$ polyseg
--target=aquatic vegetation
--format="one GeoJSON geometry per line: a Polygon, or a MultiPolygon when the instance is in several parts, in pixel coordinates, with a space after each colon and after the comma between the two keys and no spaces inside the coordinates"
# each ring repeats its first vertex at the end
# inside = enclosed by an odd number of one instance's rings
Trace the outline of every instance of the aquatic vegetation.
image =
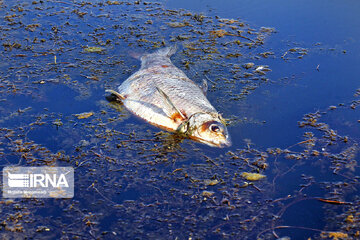
{"type": "Polygon", "coordinates": [[[321,236],[323,239],[330,238],[334,240],[344,239],[348,239],[348,234],[340,232],[325,232],[327,233],[322,233],[321,236]]]}
{"type": "MultiPolygon", "coordinates": [[[[269,47],[268,40],[277,34],[274,28],[254,26],[241,19],[228,18],[184,10],[167,9],[162,3],[137,1],[35,1],[31,2],[12,1],[0,3],[0,38],[2,43],[0,51],[0,161],[2,166],[14,165],[33,166],[74,166],[76,175],[75,197],[71,199],[1,199],[0,239],[25,238],[75,238],[86,239],[90,238],[199,239],[210,238],[245,239],[278,239],[284,230],[306,231],[309,237],[335,239],[359,237],[358,161],[359,157],[359,89],[354,90],[346,103],[333,102],[327,106],[314,106],[308,114],[299,115],[292,126],[280,126],[298,129],[297,142],[288,135],[283,144],[264,146],[258,142],[266,137],[267,120],[255,115],[258,106],[249,106],[245,101],[257,91],[269,91],[266,87],[285,86],[301,83],[301,74],[282,75],[276,70],[280,61],[288,67],[321,51],[330,51],[327,45],[309,45],[290,42],[282,43],[281,49],[269,47]],[[209,86],[208,97],[215,106],[229,117],[229,130],[235,132],[236,145],[230,149],[214,151],[178,136],[148,126],[131,117],[120,103],[107,103],[104,98],[104,90],[114,88],[138,68],[139,64],[128,52],[147,52],[177,43],[180,49],[172,61],[199,85],[205,77],[209,86]],[[314,229],[302,222],[295,226],[288,225],[288,215],[299,216],[292,209],[303,209],[304,201],[324,212],[322,229],[314,229]],[[243,134],[249,126],[258,128],[260,139],[242,141],[237,130],[243,134]],[[261,181],[253,181],[244,177],[243,173],[250,173],[261,181]]],[[[309,68],[320,74],[324,65],[321,61],[309,68]]],[[[330,53],[346,55],[340,45],[330,53]]]]}
{"type": "Polygon", "coordinates": [[[79,114],[75,114],[75,116],[79,119],[83,119],[88,118],[94,115],[94,113],[92,112],[86,112],[79,114]]]}
{"type": "Polygon", "coordinates": [[[84,48],[84,51],[86,52],[93,53],[91,52],[99,53],[104,51],[105,49],[101,47],[88,47],[84,48]]]}
{"type": "Polygon", "coordinates": [[[262,179],[266,177],[265,175],[257,173],[252,173],[244,172],[240,174],[242,175],[241,176],[247,180],[252,181],[257,181],[262,179]]]}

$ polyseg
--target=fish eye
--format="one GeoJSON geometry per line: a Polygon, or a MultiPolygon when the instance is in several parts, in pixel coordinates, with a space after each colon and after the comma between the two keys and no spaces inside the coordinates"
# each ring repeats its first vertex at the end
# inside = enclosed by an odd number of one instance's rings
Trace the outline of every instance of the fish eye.
{"type": "Polygon", "coordinates": [[[209,129],[213,132],[219,132],[220,131],[220,127],[216,124],[211,124],[213,125],[210,125],[209,129]]]}

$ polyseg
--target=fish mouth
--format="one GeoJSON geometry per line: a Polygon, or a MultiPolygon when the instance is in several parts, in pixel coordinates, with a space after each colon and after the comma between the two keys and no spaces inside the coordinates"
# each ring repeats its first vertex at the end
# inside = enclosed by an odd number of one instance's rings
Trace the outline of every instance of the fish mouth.
{"type": "Polygon", "coordinates": [[[217,146],[218,147],[220,148],[229,147],[232,145],[232,142],[230,138],[228,136],[225,141],[221,142],[218,143],[217,146]]]}
{"type": "Polygon", "coordinates": [[[232,144],[232,142],[229,136],[227,136],[225,140],[221,141],[211,141],[195,137],[189,137],[196,141],[207,145],[212,147],[216,147],[221,148],[230,147],[232,144]]]}

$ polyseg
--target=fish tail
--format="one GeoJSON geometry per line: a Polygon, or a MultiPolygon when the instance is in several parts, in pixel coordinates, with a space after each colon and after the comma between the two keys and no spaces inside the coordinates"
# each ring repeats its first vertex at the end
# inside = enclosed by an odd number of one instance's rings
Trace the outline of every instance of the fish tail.
{"type": "Polygon", "coordinates": [[[169,58],[176,53],[177,49],[177,46],[175,45],[167,47],[166,47],[159,49],[153,53],[145,53],[130,51],[128,52],[130,56],[136,59],[141,60],[142,60],[143,57],[153,56],[156,55],[161,56],[165,56],[169,58]]]}
{"type": "Polygon", "coordinates": [[[177,47],[178,46],[174,45],[173,46],[161,48],[162,49],[157,50],[154,54],[164,56],[169,57],[169,58],[176,53],[177,49],[177,47]]]}

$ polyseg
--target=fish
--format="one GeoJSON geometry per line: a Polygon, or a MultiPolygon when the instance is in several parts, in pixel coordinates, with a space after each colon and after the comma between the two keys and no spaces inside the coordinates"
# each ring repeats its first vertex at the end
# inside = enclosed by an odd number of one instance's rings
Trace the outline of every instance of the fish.
{"type": "Polygon", "coordinates": [[[206,98],[207,83],[205,80],[201,87],[188,78],[184,72],[173,64],[169,57],[175,54],[177,50],[176,45],[159,49],[152,53],[147,53],[137,56],[141,61],[141,67],[121,84],[116,91],[109,89],[105,91],[116,97],[130,112],[153,125],[167,131],[179,133],[195,141],[206,144],[212,147],[218,147],[222,148],[231,146],[231,139],[227,129],[225,120],[216,110],[206,98]]]}

